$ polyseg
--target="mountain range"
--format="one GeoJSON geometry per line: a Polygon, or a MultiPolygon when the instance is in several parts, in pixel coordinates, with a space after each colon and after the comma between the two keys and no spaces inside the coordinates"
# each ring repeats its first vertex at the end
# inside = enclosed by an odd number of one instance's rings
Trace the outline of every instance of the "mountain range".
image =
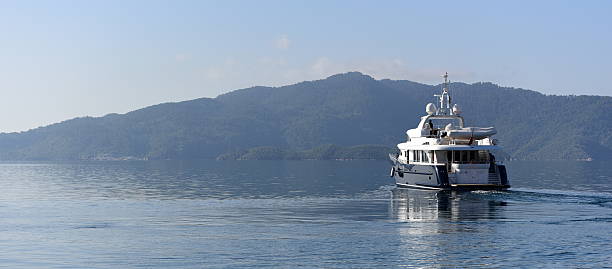
{"type": "MultiPolygon", "coordinates": [[[[288,152],[311,152],[304,156],[327,156],[332,159],[334,155],[312,155],[318,149],[331,147],[342,153],[343,158],[351,158],[351,148],[363,153],[364,145],[371,145],[379,153],[383,147],[391,149],[406,139],[405,130],[416,127],[420,116],[425,115],[425,104],[436,101],[432,95],[440,92],[440,85],[429,85],[403,80],[378,80],[357,72],[349,72],[314,81],[308,81],[281,87],[254,87],[232,91],[214,98],[202,98],[180,102],[159,104],[122,114],[111,114],[101,117],[80,117],[22,132],[0,134],[0,160],[90,160],[113,159],[160,159],[243,158],[240,152],[253,154],[260,148],[273,153],[270,158],[282,158],[288,152]],[[279,150],[286,153],[278,155],[279,150]]],[[[492,83],[477,83],[469,84],[456,82],[450,85],[453,101],[461,106],[467,126],[495,126],[499,132],[496,136],[510,158],[547,160],[566,159],[612,159],[612,96],[573,96],[545,95],[535,91],[499,86],[492,83]]]]}

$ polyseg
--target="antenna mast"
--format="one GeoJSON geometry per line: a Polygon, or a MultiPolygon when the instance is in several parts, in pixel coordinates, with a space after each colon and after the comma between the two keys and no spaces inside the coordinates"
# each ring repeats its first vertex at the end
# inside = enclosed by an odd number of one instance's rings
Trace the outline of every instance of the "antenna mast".
{"type": "Polygon", "coordinates": [[[448,79],[448,74],[447,72],[443,75],[444,81],[442,94],[435,95],[433,96],[439,97],[440,106],[436,114],[439,115],[453,115],[451,108],[450,109],[451,98],[448,91],[448,86],[450,82],[448,79]]]}

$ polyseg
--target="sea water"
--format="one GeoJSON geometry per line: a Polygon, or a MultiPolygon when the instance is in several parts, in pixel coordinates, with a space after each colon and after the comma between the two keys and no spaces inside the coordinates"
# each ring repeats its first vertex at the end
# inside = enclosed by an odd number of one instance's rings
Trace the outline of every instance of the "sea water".
{"type": "Polygon", "coordinates": [[[0,267],[9,268],[353,268],[401,267],[418,268],[478,267],[519,268],[601,268],[612,267],[612,166],[605,162],[506,162],[512,189],[508,191],[482,191],[460,192],[397,189],[388,174],[390,165],[382,161],[202,161],[69,162],[65,163],[0,163],[0,267]]]}

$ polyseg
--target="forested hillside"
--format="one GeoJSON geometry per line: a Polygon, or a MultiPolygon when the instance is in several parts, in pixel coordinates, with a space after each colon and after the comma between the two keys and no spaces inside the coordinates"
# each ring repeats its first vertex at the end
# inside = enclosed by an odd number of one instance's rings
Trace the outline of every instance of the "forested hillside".
{"type": "MultiPolygon", "coordinates": [[[[228,156],[237,152],[246,152],[255,148],[297,152],[315,151],[322,145],[336,145],[340,148],[369,144],[391,147],[405,139],[405,131],[415,126],[424,111],[426,103],[435,101],[432,95],[439,92],[439,87],[407,81],[377,80],[360,73],[353,72],[331,76],[322,80],[305,82],[281,87],[255,87],[233,91],[214,98],[202,98],[184,102],[159,104],[124,114],[110,114],[100,118],[82,117],[19,133],[0,133],[0,160],[62,160],[127,158],[168,159],[215,158],[221,155],[228,156]]],[[[612,98],[599,96],[551,96],[528,90],[502,87],[489,83],[464,84],[454,82],[451,86],[452,101],[461,105],[467,126],[496,126],[498,131],[497,137],[508,154],[517,159],[612,159],[612,98]]]]}

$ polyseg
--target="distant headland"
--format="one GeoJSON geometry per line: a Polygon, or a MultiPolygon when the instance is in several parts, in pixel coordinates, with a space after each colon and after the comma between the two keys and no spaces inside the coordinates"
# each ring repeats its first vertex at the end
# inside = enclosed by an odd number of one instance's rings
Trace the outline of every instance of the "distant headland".
{"type": "MultiPolygon", "coordinates": [[[[179,159],[384,159],[405,130],[415,125],[417,117],[423,114],[424,104],[433,100],[432,94],[440,87],[402,80],[378,80],[357,72],[350,72],[315,81],[308,81],[281,87],[254,87],[232,91],[214,98],[202,98],[183,102],[159,104],[123,114],[109,114],[103,117],[81,117],[23,132],[0,134],[0,161],[30,160],[104,160],[179,159]]],[[[534,91],[500,86],[490,83],[465,84],[457,82],[452,84],[452,98],[461,103],[465,117],[474,121],[469,123],[482,126],[496,126],[499,132],[498,138],[511,159],[569,160],[612,159],[612,97],[600,96],[568,96],[546,95],[534,91]]]]}

